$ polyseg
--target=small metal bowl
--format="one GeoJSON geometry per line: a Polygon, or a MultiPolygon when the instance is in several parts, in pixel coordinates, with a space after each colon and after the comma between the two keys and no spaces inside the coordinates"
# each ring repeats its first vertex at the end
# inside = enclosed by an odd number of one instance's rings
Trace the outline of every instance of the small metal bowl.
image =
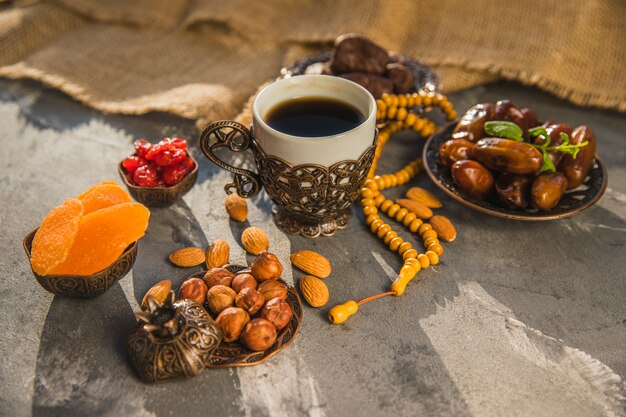
{"type": "Polygon", "coordinates": [[[176,185],[169,187],[143,187],[134,185],[129,182],[126,176],[126,171],[121,162],[118,165],[118,171],[130,193],[135,200],[149,207],[167,207],[171,205],[189,191],[194,185],[197,179],[198,173],[198,162],[189,154],[195,166],[193,170],[189,173],[176,185]]]}
{"type": "MultiPolygon", "coordinates": [[[[104,270],[91,275],[77,276],[79,275],[50,275],[42,276],[32,271],[38,282],[44,289],[53,294],[60,296],[83,298],[92,298],[101,295],[119,280],[128,274],[135,262],[137,253],[138,242],[134,242],[127,247],[119,258],[104,270]]],[[[23,240],[23,246],[30,263],[33,238],[38,228],[29,233],[23,240]]]]}
{"type": "Polygon", "coordinates": [[[567,218],[577,214],[596,203],[603,194],[607,186],[607,171],[600,159],[596,155],[594,163],[587,177],[580,187],[566,192],[555,208],[548,211],[540,211],[534,208],[520,209],[512,209],[504,207],[496,200],[477,200],[469,196],[454,183],[450,171],[450,167],[442,164],[439,155],[439,148],[445,141],[449,140],[457,122],[453,122],[429,138],[424,146],[422,158],[426,172],[433,182],[448,195],[460,203],[477,211],[494,216],[513,220],[534,221],[543,221],[567,218]]]}
{"type": "MultiPolygon", "coordinates": [[[[204,365],[208,368],[215,368],[249,366],[256,365],[267,360],[286,348],[294,339],[299,330],[302,319],[303,309],[302,303],[298,294],[294,287],[282,280],[278,280],[287,287],[287,302],[293,310],[293,315],[288,325],[278,333],[276,342],[270,347],[263,351],[251,351],[238,341],[230,342],[221,342],[211,355],[209,362],[204,365]]],[[[249,267],[242,265],[230,264],[222,267],[236,274],[238,274],[250,271],[249,267]]],[[[195,273],[187,278],[202,278],[207,271],[203,270],[195,273]]],[[[208,308],[208,304],[205,303],[205,308],[212,318],[216,318],[208,308]]],[[[175,293],[178,294],[178,288],[175,293]]]]}

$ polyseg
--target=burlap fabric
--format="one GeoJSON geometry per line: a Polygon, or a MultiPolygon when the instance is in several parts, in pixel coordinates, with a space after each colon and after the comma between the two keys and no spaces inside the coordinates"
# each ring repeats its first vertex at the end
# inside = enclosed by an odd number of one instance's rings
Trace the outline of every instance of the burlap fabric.
{"type": "Polygon", "coordinates": [[[59,89],[88,105],[106,112],[142,114],[152,111],[164,111],[197,120],[199,126],[217,118],[232,118],[261,84],[275,77],[282,65],[307,54],[328,48],[336,36],[347,31],[366,34],[387,48],[401,51],[433,66],[440,75],[448,92],[503,78],[537,86],[574,103],[626,111],[626,3],[622,0],[528,0],[506,1],[481,0],[311,1],[277,0],[106,0],[0,1],[0,76],[15,78],[32,78],[59,89]]]}

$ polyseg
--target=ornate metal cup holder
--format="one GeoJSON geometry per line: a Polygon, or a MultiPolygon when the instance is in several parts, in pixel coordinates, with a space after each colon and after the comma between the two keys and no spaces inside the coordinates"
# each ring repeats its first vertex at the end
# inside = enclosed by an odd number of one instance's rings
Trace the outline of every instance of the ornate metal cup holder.
{"type": "Polygon", "coordinates": [[[350,206],[359,196],[359,190],[366,178],[373,159],[377,143],[377,131],[370,147],[365,150],[358,160],[346,160],[338,162],[328,167],[315,164],[294,165],[276,156],[266,155],[262,148],[256,143],[249,129],[235,121],[217,121],[207,126],[201,136],[199,146],[206,157],[218,166],[233,173],[235,179],[224,187],[228,195],[234,191],[243,197],[249,198],[257,194],[263,186],[275,205],[273,211],[275,223],[288,233],[301,235],[308,238],[315,238],[319,236],[332,236],[336,231],[347,227],[351,212],[350,206]],[[242,152],[250,148],[254,156],[258,173],[226,164],[215,155],[214,150],[225,146],[233,152],[242,152]]]}

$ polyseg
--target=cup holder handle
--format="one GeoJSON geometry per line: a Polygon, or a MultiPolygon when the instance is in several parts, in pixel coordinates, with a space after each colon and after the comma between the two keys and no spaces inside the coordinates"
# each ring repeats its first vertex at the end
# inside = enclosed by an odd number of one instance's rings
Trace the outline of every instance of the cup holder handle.
{"type": "Polygon", "coordinates": [[[262,187],[259,175],[252,171],[230,165],[221,160],[215,155],[214,150],[225,146],[235,153],[242,152],[250,148],[253,143],[252,136],[248,128],[241,124],[234,121],[223,121],[214,122],[208,125],[204,130],[201,135],[199,143],[200,148],[207,158],[219,167],[234,174],[233,182],[226,184],[224,188],[227,194],[231,194],[235,190],[241,197],[249,198],[258,194],[262,187]]]}

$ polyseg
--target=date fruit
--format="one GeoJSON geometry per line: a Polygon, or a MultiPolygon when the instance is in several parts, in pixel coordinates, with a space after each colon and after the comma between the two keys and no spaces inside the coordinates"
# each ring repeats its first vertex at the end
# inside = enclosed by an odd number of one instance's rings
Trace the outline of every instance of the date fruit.
{"type": "Polygon", "coordinates": [[[493,189],[494,179],[490,171],[478,162],[471,160],[462,160],[454,163],[451,169],[451,174],[456,185],[471,196],[478,199],[483,199],[493,189]]]}
{"type": "MultiPolygon", "coordinates": [[[[550,136],[550,146],[558,146],[562,144],[563,140],[560,134],[564,133],[571,136],[572,128],[567,124],[551,124],[545,128],[550,136]]],[[[555,167],[558,166],[564,155],[563,153],[559,152],[549,152],[550,159],[551,159],[555,167]]],[[[534,143],[538,145],[542,145],[546,142],[543,136],[539,136],[535,139],[534,143]]]]}
{"type": "Polygon", "coordinates": [[[472,153],[474,158],[489,168],[500,171],[516,174],[532,174],[537,172],[541,167],[543,160],[542,154],[539,151],[529,144],[506,139],[496,138],[484,138],[477,142],[475,147],[472,153]]]}
{"type": "Polygon", "coordinates": [[[450,165],[460,160],[472,159],[472,152],[476,144],[466,139],[451,139],[442,144],[439,150],[439,154],[442,161],[445,165],[450,165]]]}
{"type": "Polygon", "coordinates": [[[580,144],[587,141],[587,145],[581,148],[575,160],[570,154],[564,156],[558,170],[563,172],[568,182],[568,189],[573,189],[579,187],[583,182],[587,176],[593,164],[595,157],[597,142],[595,135],[588,126],[583,125],[578,127],[572,132],[570,140],[571,144],[580,144]]]}
{"type": "Polygon", "coordinates": [[[487,121],[492,120],[494,107],[491,103],[476,104],[466,112],[456,126],[452,134],[452,139],[465,139],[471,142],[476,142],[485,136],[484,126],[487,121]]]}
{"type": "Polygon", "coordinates": [[[536,177],[532,185],[531,196],[532,205],[542,211],[547,211],[553,208],[557,205],[567,189],[567,178],[560,172],[547,172],[536,177]]]}
{"type": "Polygon", "coordinates": [[[360,72],[352,72],[340,75],[340,77],[345,78],[358,84],[359,84],[365,88],[375,97],[380,97],[385,93],[393,93],[394,87],[392,80],[379,75],[360,72]]]}
{"type": "Polygon", "coordinates": [[[503,204],[508,207],[513,209],[524,208],[528,207],[530,199],[530,190],[533,180],[531,176],[515,174],[503,173],[497,180],[495,183],[495,187],[498,197],[503,204]]]}
{"type": "Polygon", "coordinates": [[[362,72],[381,75],[384,74],[386,66],[391,61],[387,51],[366,37],[357,34],[349,33],[338,37],[331,54],[330,67],[334,74],[342,74],[352,72],[362,72]]]}

